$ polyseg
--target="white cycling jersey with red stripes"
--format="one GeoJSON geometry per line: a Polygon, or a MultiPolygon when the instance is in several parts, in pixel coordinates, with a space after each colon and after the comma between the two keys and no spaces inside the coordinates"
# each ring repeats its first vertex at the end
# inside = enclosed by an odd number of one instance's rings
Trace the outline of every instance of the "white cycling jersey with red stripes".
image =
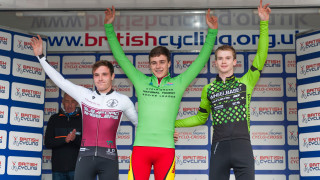
{"type": "Polygon", "coordinates": [[[123,114],[136,126],[138,122],[138,117],[134,106],[129,97],[112,90],[106,94],[100,93],[97,91],[92,91],[81,86],[76,85],[66,79],[50,65],[48,63],[45,57],[38,58],[41,64],[47,74],[54,83],[65,92],[75,99],[79,104],[82,110],[83,124],[82,141],[79,155],[80,157],[87,156],[98,156],[107,158],[117,160],[116,137],[116,133],[123,115],[123,114]]]}

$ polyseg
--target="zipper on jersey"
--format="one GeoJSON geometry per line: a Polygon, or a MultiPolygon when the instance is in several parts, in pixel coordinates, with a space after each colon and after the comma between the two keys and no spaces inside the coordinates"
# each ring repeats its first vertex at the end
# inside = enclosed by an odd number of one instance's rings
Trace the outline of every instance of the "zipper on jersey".
{"type": "Polygon", "coordinates": [[[95,156],[97,156],[98,142],[99,129],[100,119],[99,117],[97,124],[97,128],[96,139],[96,145],[95,156]]]}

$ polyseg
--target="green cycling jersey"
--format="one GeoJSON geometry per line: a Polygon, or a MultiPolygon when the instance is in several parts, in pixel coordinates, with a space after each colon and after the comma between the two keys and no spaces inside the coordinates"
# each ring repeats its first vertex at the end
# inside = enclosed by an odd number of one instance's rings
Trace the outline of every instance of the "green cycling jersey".
{"type": "Polygon", "coordinates": [[[150,76],[147,76],[135,68],[125,55],[117,38],[112,24],[105,24],[105,28],[108,41],[113,54],[117,62],[134,85],[138,100],[138,124],[134,144],[134,146],[147,146],[156,147],[175,148],[173,136],[174,130],[174,125],[178,111],[181,99],[185,90],[195,77],[197,76],[209,59],[214,45],[217,33],[217,29],[208,29],[206,40],[197,58],[187,70],[178,76],[172,78],[169,74],[161,80],[160,84],[158,84],[158,79],[154,75],[150,76]]]}
{"type": "Polygon", "coordinates": [[[250,132],[250,104],[252,91],[259,78],[267,57],[269,44],[268,25],[268,21],[260,21],[260,34],[257,52],[252,65],[248,72],[242,78],[237,78],[233,75],[225,79],[225,82],[217,75],[216,79],[211,83],[207,85],[203,88],[199,110],[197,115],[174,122],[176,127],[191,127],[203,124],[205,124],[208,118],[210,111],[212,116],[213,134],[212,142],[242,138],[243,139],[250,139],[249,130],[250,132]]]}

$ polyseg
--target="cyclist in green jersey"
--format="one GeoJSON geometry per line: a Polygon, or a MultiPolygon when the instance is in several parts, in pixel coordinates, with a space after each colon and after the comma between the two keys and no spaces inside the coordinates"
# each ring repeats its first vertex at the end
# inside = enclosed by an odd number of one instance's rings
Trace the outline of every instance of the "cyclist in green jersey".
{"type": "Polygon", "coordinates": [[[173,136],[174,130],[174,125],[178,111],[181,99],[185,90],[202,69],[209,59],[216,39],[218,25],[217,18],[210,15],[210,8],[205,18],[208,26],[209,26],[208,33],[204,44],[198,57],[185,72],[176,77],[170,77],[169,68],[171,66],[170,53],[167,48],[160,46],[153,49],[149,55],[149,60],[150,68],[152,72],[152,76],[147,76],[135,68],[125,55],[114,31],[112,23],[115,17],[115,11],[114,7],[105,11],[105,29],[109,45],[116,60],[133,84],[135,88],[138,99],[139,112],[138,115],[138,124],[130,164],[129,179],[148,180],[149,178],[152,165],[154,166],[154,174],[156,180],[165,179],[174,179],[174,162],[175,156],[173,136]]]}
{"type": "Polygon", "coordinates": [[[230,169],[233,168],[237,180],[254,180],[254,161],[252,147],[250,141],[250,110],[249,110],[252,91],[260,76],[263,67],[267,57],[269,41],[268,26],[269,15],[271,11],[267,4],[263,6],[261,0],[258,9],[260,20],[260,35],[257,53],[255,57],[252,65],[248,72],[241,78],[234,77],[234,67],[237,62],[236,57],[236,53],[232,46],[224,45],[218,48],[215,52],[215,64],[218,70],[218,74],[215,80],[203,88],[199,110],[197,115],[184,119],[175,121],[175,127],[190,127],[205,124],[211,111],[213,124],[213,130],[209,177],[210,180],[229,180],[230,173],[230,169]]]}

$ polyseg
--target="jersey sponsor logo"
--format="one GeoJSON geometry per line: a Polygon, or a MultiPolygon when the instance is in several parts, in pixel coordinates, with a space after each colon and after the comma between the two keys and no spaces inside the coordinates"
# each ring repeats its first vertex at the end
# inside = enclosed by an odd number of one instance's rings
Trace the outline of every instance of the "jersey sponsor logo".
{"type": "Polygon", "coordinates": [[[7,131],[3,130],[0,130],[0,149],[6,149],[7,143],[7,131]]]}
{"type": "Polygon", "coordinates": [[[301,103],[315,101],[320,99],[320,83],[316,82],[318,83],[314,83],[302,85],[298,86],[298,102],[301,103]]]}
{"type": "Polygon", "coordinates": [[[288,153],[288,162],[289,170],[299,170],[299,151],[297,150],[289,150],[288,153]]]}
{"type": "Polygon", "coordinates": [[[51,166],[52,160],[52,150],[43,150],[42,161],[42,169],[51,170],[52,168],[52,164],[51,166]]]}
{"type": "Polygon", "coordinates": [[[8,120],[8,106],[2,105],[0,105],[0,124],[7,124],[8,120]]]}
{"type": "Polygon", "coordinates": [[[92,108],[85,106],[83,106],[82,111],[83,109],[83,114],[86,115],[96,118],[104,118],[117,120],[121,117],[122,113],[117,111],[101,110],[92,108]]]}
{"type": "Polygon", "coordinates": [[[283,150],[271,150],[273,151],[267,150],[254,150],[254,154],[255,168],[257,170],[283,170],[286,168],[286,164],[285,151],[283,150]]]}
{"type": "Polygon", "coordinates": [[[9,75],[11,70],[11,61],[10,57],[2,56],[0,56],[0,74],[2,74],[9,75]]]}
{"type": "Polygon", "coordinates": [[[316,133],[300,133],[299,138],[299,147],[301,152],[312,151],[316,151],[320,150],[320,133],[318,132],[314,132],[316,133]]]}
{"type": "Polygon", "coordinates": [[[43,120],[42,122],[43,116],[43,111],[41,110],[31,109],[27,108],[11,107],[10,124],[15,125],[21,126],[38,127],[43,127],[43,120]]]}
{"type": "Polygon", "coordinates": [[[12,35],[9,33],[4,32],[0,32],[0,48],[1,50],[5,50],[10,51],[11,49],[12,35]]]}
{"type": "Polygon", "coordinates": [[[287,127],[287,135],[288,145],[298,145],[298,127],[295,125],[290,125],[288,126],[287,127]]]}
{"type": "Polygon", "coordinates": [[[8,175],[24,175],[37,176],[41,175],[41,158],[24,157],[10,156],[8,158],[8,164],[7,171],[8,175]]]}
{"type": "Polygon", "coordinates": [[[301,158],[300,161],[300,173],[302,177],[307,176],[320,176],[320,162],[319,164],[320,158],[301,158]]]}
{"type": "Polygon", "coordinates": [[[30,133],[22,132],[10,131],[9,136],[9,149],[13,150],[32,151],[42,151],[42,134],[30,133]]]}
{"type": "Polygon", "coordinates": [[[320,118],[320,109],[319,107],[316,107],[312,108],[300,109],[298,113],[299,121],[299,127],[303,127],[316,126],[319,124],[320,118]]]}
{"type": "Polygon", "coordinates": [[[317,58],[313,59],[312,59],[304,61],[298,62],[297,67],[298,67],[299,73],[297,73],[297,78],[299,79],[303,79],[311,77],[314,77],[319,75],[320,67],[320,63],[319,63],[317,58]]]}
{"type": "Polygon", "coordinates": [[[9,83],[8,81],[4,81],[0,80],[0,99],[8,99],[9,97],[9,83]]]}
{"type": "Polygon", "coordinates": [[[286,54],[285,57],[285,61],[286,67],[285,69],[286,73],[296,73],[296,59],[295,54],[286,54]]]}
{"type": "Polygon", "coordinates": [[[113,108],[117,106],[118,105],[118,101],[115,99],[111,99],[107,101],[107,106],[113,108]]]}
{"type": "MultiPolygon", "coordinates": [[[[198,55],[192,55],[188,54],[190,55],[175,55],[173,56],[174,68],[174,73],[179,74],[180,74],[186,71],[193,62],[197,59],[198,55]]],[[[206,62],[204,69],[203,67],[199,74],[203,74],[207,73],[207,64],[206,62]]]]}
{"type": "Polygon", "coordinates": [[[208,143],[208,127],[206,126],[199,126],[197,127],[179,128],[177,130],[179,133],[179,141],[175,144],[178,145],[207,145],[208,143]]]}
{"type": "Polygon", "coordinates": [[[298,115],[297,106],[297,102],[295,101],[288,101],[287,104],[287,120],[290,121],[297,121],[297,113],[298,115]]]}
{"type": "Polygon", "coordinates": [[[188,170],[193,169],[200,170],[204,170],[208,169],[208,164],[209,160],[208,151],[206,150],[176,150],[176,170],[188,170]]]}

